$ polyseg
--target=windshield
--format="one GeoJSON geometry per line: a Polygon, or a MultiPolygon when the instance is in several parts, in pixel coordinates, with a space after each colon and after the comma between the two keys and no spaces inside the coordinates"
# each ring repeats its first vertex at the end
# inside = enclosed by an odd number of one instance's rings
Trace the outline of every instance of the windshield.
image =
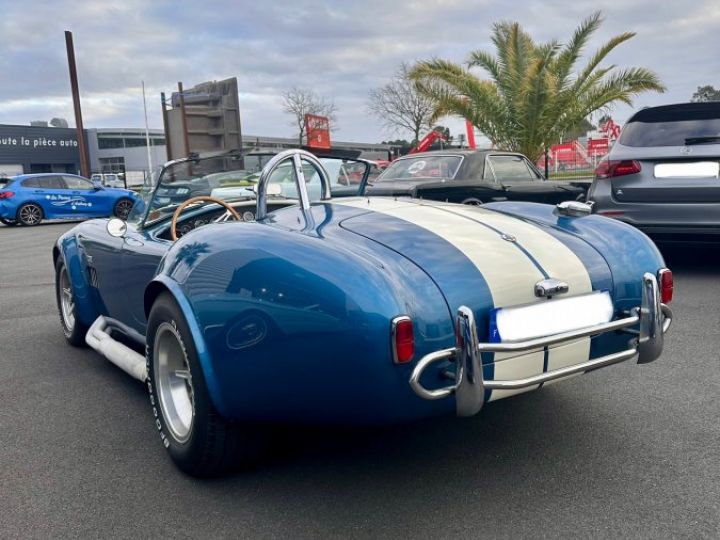
{"type": "MultiPolygon", "coordinates": [[[[164,168],[158,180],[157,188],[143,188],[139,199],[128,217],[129,222],[148,225],[170,217],[179,205],[191,198],[199,196],[207,196],[226,201],[254,200],[261,167],[273,156],[269,154],[261,156],[251,155],[244,159],[239,155],[227,155],[175,163],[164,168]]],[[[337,158],[320,158],[319,160],[328,173],[333,196],[349,196],[358,194],[363,174],[358,176],[356,166],[368,167],[365,163],[337,158]]],[[[269,180],[268,193],[269,198],[292,200],[298,199],[294,170],[288,160],[278,166],[269,180]]],[[[320,176],[311,163],[303,160],[303,168],[310,201],[321,200],[320,176]]]]}
{"type": "Polygon", "coordinates": [[[377,178],[376,182],[431,179],[435,180],[439,178],[450,179],[454,178],[462,161],[462,156],[435,156],[419,155],[416,157],[399,159],[390,164],[388,168],[377,178]]]}
{"type": "Polygon", "coordinates": [[[642,110],[635,115],[625,126],[618,141],[625,146],[638,147],[665,146],[683,146],[687,144],[717,143],[720,136],[720,104],[705,103],[679,106],[668,106],[642,110]]]}

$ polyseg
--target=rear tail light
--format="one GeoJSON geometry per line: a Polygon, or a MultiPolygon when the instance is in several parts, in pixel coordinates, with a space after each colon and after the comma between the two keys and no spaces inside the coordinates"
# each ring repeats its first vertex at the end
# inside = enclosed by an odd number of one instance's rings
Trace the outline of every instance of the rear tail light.
{"type": "Polygon", "coordinates": [[[14,196],[15,194],[14,192],[10,191],[0,191],[0,200],[4,199],[8,199],[14,196]]]}
{"type": "Polygon", "coordinates": [[[610,178],[634,174],[641,172],[641,165],[638,161],[632,160],[625,160],[621,161],[611,160],[605,160],[600,162],[595,170],[595,178],[599,179],[610,178]]]}
{"type": "Polygon", "coordinates": [[[408,316],[400,316],[392,320],[391,329],[392,340],[391,344],[392,348],[393,362],[400,364],[407,363],[411,361],[414,354],[414,333],[412,321],[408,316]]]}
{"type": "Polygon", "coordinates": [[[671,270],[667,269],[661,269],[658,273],[658,278],[661,296],[661,303],[667,304],[671,302],[673,298],[673,275],[671,270]]]}

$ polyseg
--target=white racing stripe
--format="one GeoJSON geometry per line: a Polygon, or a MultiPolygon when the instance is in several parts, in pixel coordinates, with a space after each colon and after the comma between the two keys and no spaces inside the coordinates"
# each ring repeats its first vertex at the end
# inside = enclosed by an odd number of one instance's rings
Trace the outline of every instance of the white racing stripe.
{"type": "MultiPolygon", "coordinates": [[[[478,207],[460,207],[452,206],[447,209],[473,219],[477,219],[507,234],[515,236],[520,244],[530,253],[549,276],[565,281],[569,286],[569,292],[573,296],[592,292],[592,285],[587,269],[577,255],[554,237],[535,226],[519,219],[478,207]]],[[[549,349],[547,370],[549,371],[586,361],[590,358],[590,338],[584,338],[563,346],[549,349]]],[[[492,399],[510,396],[493,392],[492,399]]],[[[495,379],[500,379],[496,364],[495,379]]],[[[551,382],[557,382],[566,379],[562,378],[551,382]]],[[[514,376],[508,372],[508,378],[514,376]]]]}
{"type": "MultiPolygon", "coordinates": [[[[592,292],[592,287],[588,273],[580,259],[561,242],[538,227],[520,220],[481,208],[372,197],[374,198],[335,200],[334,203],[381,213],[406,221],[440,236],[464,254],[476,267],[487,282],[495,307],[513,306],[543,301],[534,296],[534,284],[545,277],[520,246],[525,249],[550,276],[568,282],[572,296],[592,292]],[[518,244],[501,239],[501,233],[515,237],[518,244]]],[[[522,378],[543,373],[544,351],[521,354],[511,353],[495,353],[495,380],[522,378]]],[[[590,339],[586,338],[565,346],[549,350],[548,370],[587,361],[589,357],[590,339]]],[[[533,387],[525,390],[493,390],[490,400],[499,399],[537,388],[533,387]]]]}

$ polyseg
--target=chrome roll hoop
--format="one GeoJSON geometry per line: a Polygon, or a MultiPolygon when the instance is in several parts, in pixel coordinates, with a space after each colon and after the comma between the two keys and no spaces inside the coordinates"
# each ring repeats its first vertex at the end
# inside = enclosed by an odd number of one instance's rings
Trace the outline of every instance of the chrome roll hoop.
{"type": "Polygon", "coordinates": [[[298,149],[292,149],[281,152],[273,157],[264,167],[258,182],[257,191],[257,201],[256,218],[260,220],[267,216],[267,206],[268,184],[273,172],[283,163],[287,161],[292,161],[298,196],[301,207],[304,211],[310,209],[310,202],[307,189],[305,176],[302,165],[303,160],[310,163],[319,175],[321,182],[321,200],[327,200],[331,198],[330,181],[328,174],[317,157],[306,151],[298,149]]]}

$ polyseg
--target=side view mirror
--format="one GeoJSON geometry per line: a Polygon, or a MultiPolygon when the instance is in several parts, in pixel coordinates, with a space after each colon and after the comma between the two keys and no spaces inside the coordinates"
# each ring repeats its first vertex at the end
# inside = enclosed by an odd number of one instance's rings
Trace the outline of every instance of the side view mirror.
{"type": "Polygon", "coordinates": [[[117,238],[123,238],[127,230],[127,226],[126,222],[118,218],[111,218],[107,224],[107,231],[110,236],[117,238]]]}

